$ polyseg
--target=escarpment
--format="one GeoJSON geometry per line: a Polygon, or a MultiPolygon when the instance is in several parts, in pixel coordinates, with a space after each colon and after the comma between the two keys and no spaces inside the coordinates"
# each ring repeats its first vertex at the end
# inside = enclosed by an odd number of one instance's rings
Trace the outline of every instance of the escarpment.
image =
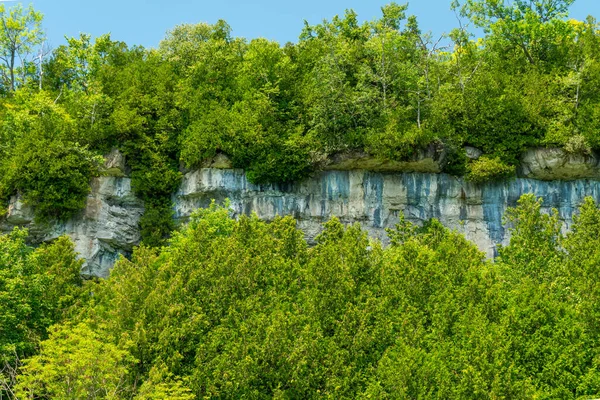
{"type": "MultiPolygon", "coordinates": [[[[206,166],[186,173],[178,189],[172,196],[173,216],[179,222],[183,224],[195,209],[208,206],[212,200],[219,202],[229,199],[232,212],[236,215],[256,213],[261,219],[270,220],[279,215],[292,215],[310,243],[320,231],[322,223],[335,215],[345,224],[359,222],[372,237],[386,241],[386,228],[393,228],[402,214],[411,222],[421,223],[435,217],[446,226],[463,234],[490,257],[494,257],[498,245],[508,243],[509,233],[502,219],[505,209],[515,205],[522,194],[531,193],[542,198],[545,210],[557,209],[564,228],[568,230],[578,207],[587,195],[600,201],[600,168],[597,155],[574,156],[557,149],[531,149],[523,155],[518,178],[476,185],[463,178],[437,172],[440,160],[435,152],[424,152],[416,159],[406,163],[384,163],[370,159],[364,154],[333,158],[325,168],[302,181],[284,184],[252,184],[243,170],[233,169],[223,156],[206,166]]],[[[140,241],[139,220],[144,211],[143,203],[133,195],[126,165],[119,154],[110,154],[104,176],[93,178],[85,209],[65,223],[41,224],[34,222],[33,211],[16,196],[11,200],[7,214],[0,223],[0,229],[6,232],[17,226],[28,227],[33,244],[48,241],[65,234],[71,237],[80,256],[86,260],[82,274],[90,276],[106,277],[119,254],[128,255],[140,241]]]]}

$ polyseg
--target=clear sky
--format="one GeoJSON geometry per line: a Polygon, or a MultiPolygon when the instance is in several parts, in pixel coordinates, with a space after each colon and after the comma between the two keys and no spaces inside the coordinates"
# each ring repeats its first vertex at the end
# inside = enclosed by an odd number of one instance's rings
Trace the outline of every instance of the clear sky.
{"type": "MultiPolygon", "coordinates": [[[[178,24],[204,22],[213,23],[223,18],[231,25],[234,35],[249,38],[263,37],[281,42],[296,41],[305,20],[314,25],[337,14],[343,14],[345,9],[352,8],[357,12],[361,20],[371,20],[380,16],[380,7],[390,1],[380,0],[183,0],[32,0],[32,4],[45,15],[44,24],[52,48],[65,43],[64,36],[76,36],[81,32],[96,36],[110,32],[113,40],[121,40],[130,45],[138,44],[147,47],[156,47],[167,31],[178,24]]],[[[417,15],[422,31],[430,31],[437,36],[457,26],[456,17],[450,9],[450,0],[411,0],[409,4],[409,14],[417,15]]],[[[600,0],[577,0],[571,9],[571,17],[584,20],[588,14],[600,18],[600,0]]],[[[25,6],[31,1],[21,1],[25,6]]],[[[396,0],[400,5],[406,1],[396,0]]]]}

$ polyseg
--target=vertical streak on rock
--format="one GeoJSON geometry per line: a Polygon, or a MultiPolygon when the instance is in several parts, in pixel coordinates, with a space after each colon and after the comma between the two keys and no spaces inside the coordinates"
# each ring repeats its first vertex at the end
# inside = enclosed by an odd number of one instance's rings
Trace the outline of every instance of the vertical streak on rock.
{"type": "MultiPolygon", "coordinates": [[[[488,236],[494,244],[502,243],[505,236],[505,229],[502,223],[502,217],[506,208],[507,201],[506,190],[506,186],[495,184],[484,184],[482,190],[482,195],[483,217],[488,229],[488,236]]],[[[494,246],[494,257],[496,254],[496,249],[494,246]]]]}

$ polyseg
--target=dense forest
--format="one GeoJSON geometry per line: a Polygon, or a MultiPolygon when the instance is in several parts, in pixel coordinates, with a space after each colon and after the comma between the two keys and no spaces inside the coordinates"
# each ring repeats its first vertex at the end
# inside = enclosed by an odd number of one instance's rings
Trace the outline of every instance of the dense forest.
{"type": "Polygon", "coordinates": [[[493,263],[460,235],[432,220],[419,228],[403,220],[388,234],[391,244],[384,248],[357,225],[345,227],[335,217],[325,224],[315,246],[309,248],[291,216],[266,223],[253,216],[232,219],[227,203],[196,212],[186,226],[174,231],[170,197],[185,170],[223,153],[256,183],[297,181],[318,170],[324,157],[357,150],[380,159],[402,161],[428,145],[446,149],[444,172],[477,182],[513,177],[521,152],[532,146],[560,146],[570,153],[589,154],[600,149],[600,27],[593,17],[581,22],[567,18],[572,0],[452,0],[459,27],[439,39],[423,31],[406,5],[386,4],[379,19],[363,23],[352,10],[316,25],[306,23],[296,44],[233,37],[226,21],[173,27],[155,50],[84,34],[51,51],[44,46],[43,16],[32,7],[0,8],[0,218],[11,196],[18,194],[34,208],[39,222],[67,220],[84,206],[92,177],[102,174],[103,155],[116,148],[126,155],[134,190],[146,207],[141,223],[143,242],[130,259],[120,258],[107,280],[81,280],[81,263],[67,237],[34,248],[27,244],[28,231],[19,229],[0,237],[0,399],[185,399],[216,398],[585,399],[600,395],[600,210],[591,198],[582,204],[570,233],[563,233],[558,214],[541,212],[541,201],[527,194],[504,217],[513,237],[493,263]],[[481,148],[483,157],[468,160],[464,146],[481,148]],[[473,28],[484,29],[482,39],[471,34],[473,28]]]}
{"type": "Polygon", "coordinates": [[[107,280],[81,282],[71,243],[66,238],[33,250],[24,243],[26,232],[19,230],[0,238],[0,358],[3,362],[3,399],[148,399],[239,398],[490,399],[589,399],[600,396],[600,210],[590,198],[583,203],[571,234],[562,235],[557,215],[540,212],[541,202],[528,194],[506,215],[513,237],[493,264],[472,244],[434,220],[420,228],[403,221],[389,233],[392,244],[384,249],[357,225],[345,227],[335,218],[326,223],[315,247],[308,247],[291,217],[280,218],[268,224],[255,217],[230,218],[227,204],[197,211],[192,220],[161,249],[138,248],[130,261],[122,257],[107,280]]]}

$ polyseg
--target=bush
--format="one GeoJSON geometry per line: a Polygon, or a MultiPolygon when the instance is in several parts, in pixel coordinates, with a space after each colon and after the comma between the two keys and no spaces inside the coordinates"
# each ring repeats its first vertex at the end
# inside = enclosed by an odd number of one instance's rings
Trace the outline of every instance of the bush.
{"type": "Polygon", "coordinates": [[[22,194],[26,202],[33,206],[38,219],[43,221],[53,219],[65,220],[81,209],[85,204],[86,197],[90,189],[89,184],[90,178],[98,172],[99,164],[103,161],[101,157],[97,157],[84,146],[80,145],[78,134],[73,118],[45,92],[31,93],[23,91],[16,93],[14,106],[6,108],[0,128],[0,137],[4,143],[0,147],[0,198],[5,200],[17,192],[22,194]]]}
{"type": "Polygon", "coordinates": [[[247,168],[247,176],[250,181],[256,183],[281,182],[290,182],[299,180],[308,176],[313,170],[311,151],[312,146],[310,137],[297,136],[292,137],[280,144],[272,147],[263,159],[254,160],[247,168]]]}
{"type": "Polygon", "coordinates": [[[564,145],[564,149],[568,152],[574,154],[591,154],[591,147],[588,143],[586,139],[583,135],[575,135],[570,137],[564,145]]]}
{"type": "Polygon", "coordinates": [[[174,228],[173,213],[169,199],[161,198],[156,199],[148,198],[145,204],[145,211],[140,220],[140,226],[142,241],[143,244],[153,247],[162,246],[174,228]]]}
{"type": "Polygon", "coordinates": [[[71,241],[65,237],[58,238],[51,244],[34,249],[24,243],[28,235],[28,231],[15,228],[9,235],[0,235],[0,364],[14,361],[15,356],[22,357],[32,354],[36,349],[38,341],[46,337],[46,328],[64,318],[70,306],[74,304],[80,293],[82,260],[77,260],[71,241]]]}
{"type": "Polygon", "coordinates": [[[367,150],[375,156],[390,160],[403,161],[410,157],[415,152],[431,143],[435,137],[427,129],[419,128],[413,122],[406,122],[400,123],[395,120],[391,120],[382,131],[377,131],[371,130],[367,138],[367,150]]]}
{"type": "Polygon", "coordinates": [[[467,173],[468,165],[468,160],[466,152],[463,148],[450,148],[447,153],[445,163],[443,167],[443,172],[456,176],[463,176],[467,173]]]}
{"type": "Polygon", "coordinates": [[[50,338],[42,342],[40,354],[28,359],[22,369],[23,373],[19,377],[15,392],[19,398],[56,398],[69,399],[92,398],[124,398],[126,386],[122,384],[128,372],[128,366],[136,362],[127,351],[119,348],[94,331],[87,325],[83,323],[54,326],[51,330],[50,338]]]}
{"type": "Polygon", "coordinates": [[[90,189],[89,180],[98,173],[102,157],[97,157],[85,148],[60,140],[33,140],[23,146],[12,159],[5,179],[8,189],[22,193],[24,200],[34,208],[37,220],[44,221],[55,219],[60,220],[66,220],[84,207],[90,189]]]}
{"type": "Polygon", "coordinates": [[[501,161],[499,157],[491,158],[487,156],[483,156],[469,164],[467,179],[476,183],[482,183],[495,180],[505,179],[515,174],[515,166],[508,165],[501,161]]]}

